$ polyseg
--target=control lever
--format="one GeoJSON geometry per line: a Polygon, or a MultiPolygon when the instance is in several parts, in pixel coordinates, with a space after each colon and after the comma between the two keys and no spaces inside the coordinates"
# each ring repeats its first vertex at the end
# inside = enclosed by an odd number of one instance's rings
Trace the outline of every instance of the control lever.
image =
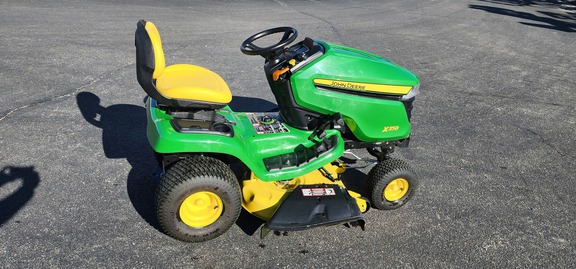
{"type": "Polygon", "coordinates": [[[316,126],[311,134],[308,139],[313,141],[315,137],[317,137],[321,140],[325,138],[327,135],[325,131],[333,122],[339,118],[341,118],[341,114],[340,113],[336,113],[326,118],[322,124],[316,126]]]}

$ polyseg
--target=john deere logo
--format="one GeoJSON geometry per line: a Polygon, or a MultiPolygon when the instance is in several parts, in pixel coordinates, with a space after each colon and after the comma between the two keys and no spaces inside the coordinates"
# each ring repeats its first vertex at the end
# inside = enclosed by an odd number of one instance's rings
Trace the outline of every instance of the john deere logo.
{"type": "Polygon", "coordinates": [[[358,84],[357,83],[345,82],[332,81],[331,87],[338,88],[346,89],[355,90],[365,91],[367,86],[358,84]]]}
{"type": "Polygon", "coordinates": [[[412,87],[410,86],[403,86],[393,85],[379,84],[363,83],[343,81],[332,80],[326,79],[314,79],[313,81],[316,86],[322,86],[336,89],[340,89],[358,91],[362,91],[378,93],[403,95],[408,93],[412,87]]]}

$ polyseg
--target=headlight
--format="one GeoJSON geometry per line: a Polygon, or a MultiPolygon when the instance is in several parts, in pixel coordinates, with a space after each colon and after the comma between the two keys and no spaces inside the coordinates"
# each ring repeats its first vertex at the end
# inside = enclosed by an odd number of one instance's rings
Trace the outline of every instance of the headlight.
{"type": "Polygon", "coordinates": [[[409,100],[410,99],[416,96],[419,92],[419,84],[413,86],[409,92],[405,95],[402,96],[400,100],[403,101],[409,100]]]}

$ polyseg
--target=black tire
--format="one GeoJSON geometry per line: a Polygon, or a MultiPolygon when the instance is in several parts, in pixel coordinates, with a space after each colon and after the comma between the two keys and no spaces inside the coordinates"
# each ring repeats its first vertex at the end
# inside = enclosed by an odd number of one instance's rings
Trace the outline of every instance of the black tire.
{"type": "Polygon", "coordinates": [[[239,183],[231,169],[221,161],[215,158],[200,156],[192,156],[177,163],[170,167],[158,185],[156,193],[156,211],[159,224],[166,234],[178,240],[189,242],[202,242],[218,237],[229,229],[236,221],[241,211],[241,195],[239,183]],[[204,207],[203,213],[188,214],[198,208],[198,202],[204,207]],[[208,218],[203,220],[198,218],[208,218]]]}
{"type": "Polygon", "coordinates": [[[367,194],[372,207],[382,210],[389,210],[398,208],[405,204],[411,199],[419,184],[419,181],[416,174],[405,161],[399,159],[389,158],[379,163],[371,169],[368,175],[367,194]],[[387,186],[390,189],[386,190],[387,186]]]}

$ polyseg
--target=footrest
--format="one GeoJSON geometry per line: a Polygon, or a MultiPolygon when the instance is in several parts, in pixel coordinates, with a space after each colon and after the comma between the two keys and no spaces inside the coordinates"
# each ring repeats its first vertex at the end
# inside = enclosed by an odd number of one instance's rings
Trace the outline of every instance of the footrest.
{"type": "Polygon", "coordinates": [[[181,111],[172,111],[169,113],[173,118],[170,122],[172,126],[177,132],[186,133],[209,134],[214,134],[232,137],[234,134],[232,126],[229,125],[224,116],[217,114],[214,110],[204,111],[189,111],[183,110],[181,111]]]}

